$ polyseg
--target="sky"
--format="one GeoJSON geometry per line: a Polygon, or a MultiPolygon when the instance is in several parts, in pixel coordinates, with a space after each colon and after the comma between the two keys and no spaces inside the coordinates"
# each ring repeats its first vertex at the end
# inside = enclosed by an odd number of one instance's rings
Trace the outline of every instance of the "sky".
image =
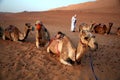
{"type": "Polygon", "coordinates": [[[60,7],[67,6],[73,4],[84,3],[85,2],[92,1],[96,1],[94,0],[0,0],[0,12],[15,12],[30,11],[44,11],[60,7]]]}

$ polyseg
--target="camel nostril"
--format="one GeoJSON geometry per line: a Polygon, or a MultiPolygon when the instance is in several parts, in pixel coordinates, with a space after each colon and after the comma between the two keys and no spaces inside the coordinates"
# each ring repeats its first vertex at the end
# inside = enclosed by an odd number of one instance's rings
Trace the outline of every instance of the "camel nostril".
{"type": "Polygon", "coordinates": [[[83,39],[87,40],[90,38],[86,37],[83,39]]]}

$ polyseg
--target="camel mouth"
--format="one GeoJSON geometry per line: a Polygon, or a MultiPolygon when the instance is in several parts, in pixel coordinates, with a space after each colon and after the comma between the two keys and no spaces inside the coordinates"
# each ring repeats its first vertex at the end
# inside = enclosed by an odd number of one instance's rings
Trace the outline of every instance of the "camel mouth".
{"type": "Polygon", "coordinates": [[[98,43],[94,43],[94,47],[90,47],[89,45],[89,47],[91,51],[96,51],[98,48],[98,43]]]}
{"type": "Polygon", "coordinates": [[[32,23],[25,23],[25,26],[27,26],[29,30],[35,31],[34,30],[36,29],[30,24],[32,23]]]}

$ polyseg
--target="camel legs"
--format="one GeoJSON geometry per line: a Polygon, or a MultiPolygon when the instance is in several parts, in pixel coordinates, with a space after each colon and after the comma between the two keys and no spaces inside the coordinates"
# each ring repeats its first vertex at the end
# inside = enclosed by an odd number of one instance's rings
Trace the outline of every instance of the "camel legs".
{"type": "Polygon", "coordinates": [[[3,33],[2,39],[5,40],[6,40],[5,35],[3,33]]]}
{"type": "Polygon", "coordinates": [[[38,48],[43,47],[42,42],[40,41],[43,41],[39,38],[36,38],[36,47],[38,48]]]}
{"type": "Polygon", "coordinates": [[[50,53],[50,49],[51,48],[47,47],[47,53],[50,53]]]}
{"type": "Polygon", "coordinates": [[[13,33],[11,33],[10,36],[10,40],[12,40],[18,42],[19,37],[15,34],[13,33]]]}
{"type": "Polygon", "coordinates": [[[36,47],[39,48],[40,48],[39,43],[39,42],[36,38],[36,47]]]}

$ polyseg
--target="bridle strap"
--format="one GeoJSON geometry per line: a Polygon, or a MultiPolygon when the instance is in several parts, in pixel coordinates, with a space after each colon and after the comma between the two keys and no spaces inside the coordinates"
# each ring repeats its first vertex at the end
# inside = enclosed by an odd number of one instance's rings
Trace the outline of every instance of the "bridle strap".
{"type": "Polygon", "coordinates": [[[81,38],[80,41],[80,43],[84,46],[86,46],[86,44],[82,42],[81,38]]]}

